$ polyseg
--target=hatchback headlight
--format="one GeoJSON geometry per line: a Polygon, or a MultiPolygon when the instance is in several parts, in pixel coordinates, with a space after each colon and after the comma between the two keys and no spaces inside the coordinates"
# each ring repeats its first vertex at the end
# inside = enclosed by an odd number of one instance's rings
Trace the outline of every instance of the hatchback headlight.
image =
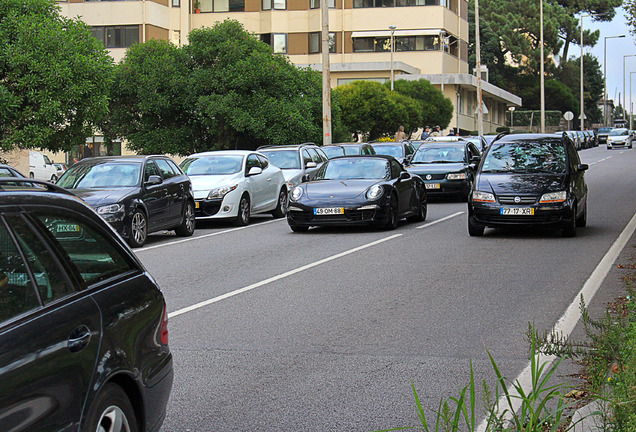
{"type": "Polygon", "coordinates": [[[118,213],[124,211],[124,205],[122,204],[113,204],[109,205],[101,206],[96,209],[97,213],[101,215],[118,213]]]}
{"type": "Polygon", "coordinates": [[[540,200],[540,203],[548,203],[563,202],[567,199],[567,195],[566,191],[560,191],[558,192],[554,192],[543,194],[540,200]]]}
{"type": "Polygon", "coordinates": [[[222,198],[227,194],[232,191],[236,189],[238,186],[236,183],[235,185],[229,186],[217,187],[219,188],[212,189],[208,195],[207,199],[217,199],[222,198]]]}
{"type": "Polygon", "coordinates": [[[447,180],[465,180],[466,178],[466,173],[450,173],[446,175],[447,180]]]}
{"type": "Polygon", "coordinates": [[[303,194],[303,190],[302,187],[298,186],[292,190],[292,192],[290,198],[293,201],[297,201],[301,198],[303,194]]]}
{"type": "Polygon", "coordinates": [[[373,186],[367,190],[366,194],[366,198],[370,200],[376,200],[380,198],[383,194],[384,190],[382,186],[378,185],[373,186]]]}
{"type": "Polygon", "coordinates": [[[472,196],[472,200],[478,202],[489,202],[493,203],[496,202],[495,197],[492,193],[485,192],[479,191],[474,191],[472,196]]]}

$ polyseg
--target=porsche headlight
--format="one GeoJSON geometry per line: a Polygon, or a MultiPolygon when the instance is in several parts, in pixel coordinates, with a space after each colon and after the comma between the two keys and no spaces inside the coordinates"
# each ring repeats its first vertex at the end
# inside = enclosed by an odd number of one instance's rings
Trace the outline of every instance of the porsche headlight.
{"type": "Polygon", "coordinates": [[[297,201],[301,198],[303,194],[303,190],[302,187],[298,186],[292,190],[292,192],[290,198],[293,201],[297,201]]]}
{"type": "Polygon", "coordinates": [[[550,203],[563,202],[567,199],[567,195],[566,191],[560,191],[558,192],[554,192],[543,194],[540,200],[540,203],[550,203]]]}
{"type": "Polygon", "coordinates": [[[478,202],[489,202],[493,203],[496,202],[494,195],[491,193],[479,191],[474,191],[472,196],[472,200],[478,202]]]}
{"type": "Polygon", "coordinates": [[[382,186],[378,185],[375,185],[370,188],[367,191],[366,195],[367,199],[372,200],[376,200],[380,198],[383,194],[384,190],[382,186]]]}
{"type": "Polygon", "coordinates": [[[212,189],[208,195],[207,199],[217,199],[222,198],[228,193],[234,190],[238,187],[238,184],[234,184],[236,185],[219,187],[218,188],[212,189]]]}
{"type": "Polygon", "coordinates": [[[447,180],[465,180],[466,178],[466,173],[450,173],[446,175],[447,180]]]}

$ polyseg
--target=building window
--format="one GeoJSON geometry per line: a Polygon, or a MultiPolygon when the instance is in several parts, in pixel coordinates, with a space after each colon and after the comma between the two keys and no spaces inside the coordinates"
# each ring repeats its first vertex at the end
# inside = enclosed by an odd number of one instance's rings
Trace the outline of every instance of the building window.
{"type": "Polygon", "coordinates": [[[172,7],[180,7],[180,0],[172,0],[172,7]]]}
{"type": "MultiPolygon", "coordinates": [[[[309,53],[312,54],[321,52],[321,32],[314,32],[309,34],[309,53]]],[[[329,53],[337,53],[337,37],[336,33],[329,33],[329,53]]]]}
{"type": "Polygon", "coordinates": [[[201,12],[236,12],[245,10],[245,0],[200,0],[200,4],[201,12]]]}
{"type": "Polygon", "coordinates": [[[455,11],[457,7],[457,0],[353,0],[353,8],[391,7],[398,6],[398,7],[409,6],[443,6],[455,11]]]}
{"type": "MultiPolygon", "coordinates": [[[[435,35],[421,35],[417,36],[404,36],[394,37],[394,51],[437,51],[441,49],[439,36],[435,35]]],[[[390,41],[390,37],[358,37],[353,39],[353,52],[390,52],[391,48],[390,41]]]]}
{"type": "Polygon", "coordinates": [[[279,33],[269,33],[265,34],[260,35],[261,40],[271,46],[272,46],[274,53],[287,53],[287,34],[279,33]]]}
{"type": "Polygon", "coordinates": [[[136,26],[100,26],[92,27],[91,29],[93,36],[102,42],[106,48],[128,48],[133,44],[139,42],[139,26],[135,25],[136,26]]]}
{"type": "MultiPolygon", "coordinates": [[[[310,8],[312,9],[316,9],[320,8],[321,4],[321,0],[310,0],[310,8]]],[[[335,0],[328,0],[328,8],[335,8],[335,0]]]]}
{"type": "Polygon", "coordinates": [[[262,0],[262,10],[271,10],[272,8],[276,10],[286,10],[286,0],[262,0]]]}

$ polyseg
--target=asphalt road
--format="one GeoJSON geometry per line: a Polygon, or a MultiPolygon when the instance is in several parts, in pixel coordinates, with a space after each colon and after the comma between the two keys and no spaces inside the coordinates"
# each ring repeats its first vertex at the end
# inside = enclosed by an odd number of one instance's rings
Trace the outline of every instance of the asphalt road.
{"type": "Polygon", "coordinates": [[[592,165],[586,175],[589,188],[588,228],[578,229],[577,238],[561,238],[558,232],[530,230],[487,230],[483,238],[468,237],[465,202],[431,202],[426,223],[401,223],[396,231],[357,229],[313,229],[305,234],[291,233],[285,220],[257,216],[249,227],[238,229],[219,223],[198,224],[195,237],[184,240],[161,234],[151,236],[147,246],[135,251],[164,290],[170,314],[170,344],[175,360],[175,382],[162,431],[367,431],[419,424],[411,388],[413,382],[427,411],[436,409],[440,399],[456,395],[468,381],[471,360],[476,379],[494,380],[487,352],[491,352],[506,376],[513,378],[527,365],[528,343],[524,336],[529,322],[548,330],[575,300],[578,292],[636,212],[636,149],[607,151],[604,146],[580,152],[583,162],[592,165]]]}

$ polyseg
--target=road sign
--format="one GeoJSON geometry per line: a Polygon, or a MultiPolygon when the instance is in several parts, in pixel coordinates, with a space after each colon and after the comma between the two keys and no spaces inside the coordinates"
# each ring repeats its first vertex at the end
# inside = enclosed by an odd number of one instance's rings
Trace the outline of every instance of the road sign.
{"type": "Polygon", "coordinates": [[[581,120],[581,119],[586,120],[587,118],[587,117],[584,113],[580,115],[579,115],[578,119],[581,120]]]}
{"type": "Polygon", "coordinates": [[[574,118],[574,114],[570,111],[567,111],[563,116],[565,120],[570,121],[574,118]]]}

